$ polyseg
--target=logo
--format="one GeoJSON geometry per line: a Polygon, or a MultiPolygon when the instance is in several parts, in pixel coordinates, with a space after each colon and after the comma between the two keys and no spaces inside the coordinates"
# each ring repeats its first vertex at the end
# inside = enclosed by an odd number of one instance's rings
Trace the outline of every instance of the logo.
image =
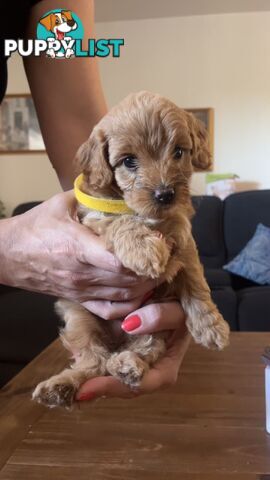
{"type": "Polygon", "coordinates": [[[68,10],[53,10],[40,19],[37,28],[37,39],[46,41],[49,47],[45,54],[52,58],[69,58],[73,56],[77,53],[77,46],[75,40],[78,39],[82,41],[84,35],[84,31],[82,23],[75,13],[68,10]]]}
{"type": "Polygon", "coordinates": [[[124,45],[124,38],[100,39],[96,39],[92,38],[88,39],[86,49],[82,47],[82,43],[84,36],[84,30],[83,25],[79,17],[73,11],[62,9],[55,9],[48,12],[40,18],[37,27],[36,39],[22,40],[5,39],[4,52],[6,57],[17,51],[22,57],[47,55],[47,57],[59,59],[67,59],[75,57],[106,57],[110,56],[115,57],[120,57],[120,47],[124,45]]]}

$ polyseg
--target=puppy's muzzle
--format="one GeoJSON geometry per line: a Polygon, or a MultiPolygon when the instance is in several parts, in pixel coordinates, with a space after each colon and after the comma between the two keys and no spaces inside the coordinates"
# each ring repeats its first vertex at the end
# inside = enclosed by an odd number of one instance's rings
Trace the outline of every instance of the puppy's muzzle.
{"type": "Polygon", "coordinates": [[[175,192],[173,188],[170,188],[162,187],[155,190],[154,195],[155,201],[162,206],[163,205],[170,205],[173,201],[175,197],[175,192]]]}

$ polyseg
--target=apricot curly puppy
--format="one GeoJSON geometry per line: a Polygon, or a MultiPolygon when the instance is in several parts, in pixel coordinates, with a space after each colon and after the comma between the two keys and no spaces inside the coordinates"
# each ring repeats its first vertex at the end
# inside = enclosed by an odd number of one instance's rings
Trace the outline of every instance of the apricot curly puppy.
{"type": "MultiPolygon", "coordinates": [[[[186,314],[186,324],[195,341],[209,348],[221,349],[227,345],[229,336],[229,327],[211,300],[209,288],[204,278],[195,243],[192,237],[190,220],[193,212],[190,199],[189,184],[193,168],[208,169],[211,164],[207,134],[203,124],[192,115],[179,108],[170,101],[152,93],[142,92],[129,96],[111,110],[96,126],[89,138],[79,150],[77,157],[84,175],[81,190],[94,197],[123,199],[132,212],[122,215],[108,214],[78,206],[78,216],[83,224],[105,238],[107,247],[119,258],[123,265],[137,274],[157,279],[163,274],[165,283],[156,289],[154,299],[158,301],[174,298],[179,299],[186,314]]],[[[111,322],[105,322],[79,305],[66,300],[59,300],[57,308],[65,323],[61,336],[65,347],[76,357],[71,367],[37,386],[33,394],[34,399],[49,406],[71,406],[76,392],[82,383],[93,377],[103,375],[113,375],[131,387],[138,387],[145,372],[165,353],[166,345],[164,334],[133,336],[124,335],[119,345],[109,329],[111,322]]]]}

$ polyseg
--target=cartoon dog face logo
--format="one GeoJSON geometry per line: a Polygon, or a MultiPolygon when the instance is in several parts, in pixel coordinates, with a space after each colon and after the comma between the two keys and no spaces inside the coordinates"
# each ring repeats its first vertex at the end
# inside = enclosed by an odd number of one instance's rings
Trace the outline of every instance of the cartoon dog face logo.
{"type": "Polygon", "coordinates": [[[65,38],[66,33],[77,28],[77,24],[72,16],[72,11],[63,10],[58,13],[52,13],[40,19],[40,23],[50,32],[54,33],[56,39],[61,40],[65,38]]]}
{"type": "MultiPolygon", "coordinates": [[[[44,17],[39,20],[39,23],[45,27],[46,29],[54,34],[54,39],[59,41],[66,40],[66,41],[71,40],[71,37],[65,35],[68,33],[78,28],[78,26],[72,15],[72,12],[68,10],[63,10],[56,13],[50,13],[44,17]]],[[[74,52],[72,49],[68,49],[65,53],[59,52],[56,55],[54,50],[49,48],[46,55],[53,57],[58,56],[64,56],[67,58],[74,56],[74,52]]]]}

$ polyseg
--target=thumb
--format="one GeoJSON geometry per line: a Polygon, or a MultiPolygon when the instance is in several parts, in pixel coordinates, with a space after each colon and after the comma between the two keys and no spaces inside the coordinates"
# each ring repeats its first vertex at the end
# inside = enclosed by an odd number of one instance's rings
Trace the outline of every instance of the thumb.
{"type": "Polygon", "coordinates": [[[84,383],[80,388],[76,395],[76,401],[86,401],[93,400],[100,397],[111,397],[130,398],[134,397],[134,392],[131,391],[129,387],[123,384],[117,379],[111,376],[104,377],[97,377],[89,380],[84,383]]]}
{"type": "Polygon", "coordinates": [[[104,240],[100,237],[96,235],[88,228],[77,221],[77,211],[76,207],[77,203],[74,195],[74,191],[72,190],[62,193],[55,197],[57,199],[62,198],[62,208],[68,208],[70,217],[72,220],[72,232],[74,239],[78,239],[77,259],[82,263],[94,266],[101,269],[117,273],[121,273],[123,268],[120,261],[110,252],[106,248],[104,240]]]}
{"type": "Polygon", "coordinates": [[[175,301],[166,303],[152,304],[147,305],[135,311],[131,315],[127,316],[121,326],[126,333],[133,334],[144,334],[167,330],[174,330],[180,328],[185,321],[185,315],[180,303],[175,301]]]}
{"type": "Polygon", "coordinates": [[[98,268],[108,271],[116,273],[120,273],[123,268],[120,261],[117,258],[117,257],[107,250],[105,246],[104,240],[93,233],[86,227],[84,225],[76,224],[76,228],[80,228],[81,231],[76,235],[79,240],[79,246],[78,259],[81,263],[88,264],[92,265],[98,268]]]}

